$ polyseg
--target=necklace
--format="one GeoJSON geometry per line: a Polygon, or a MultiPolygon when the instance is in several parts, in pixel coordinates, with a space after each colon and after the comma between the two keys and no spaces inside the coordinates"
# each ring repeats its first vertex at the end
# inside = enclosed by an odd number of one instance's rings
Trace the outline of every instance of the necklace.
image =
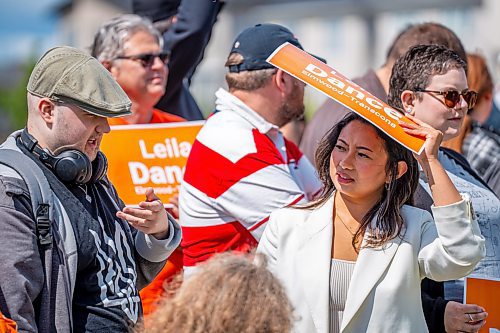
{"type": "Polygon", "coordinates": [[[338,214],[339,213],[336,213],[336,217],[338,217],[338,219],[350,234],[354,237],[355,235],[343,220],[338,214]]]}
{"type": "Polygon", "coordinates": [[[86,184],[80,184],[82,185],[78,185],[79,190],[80,189],[84,192],[86,200],[90,203],[92,202],[92,198],[89,194],[88,192],[88,188],[86,184]]]}

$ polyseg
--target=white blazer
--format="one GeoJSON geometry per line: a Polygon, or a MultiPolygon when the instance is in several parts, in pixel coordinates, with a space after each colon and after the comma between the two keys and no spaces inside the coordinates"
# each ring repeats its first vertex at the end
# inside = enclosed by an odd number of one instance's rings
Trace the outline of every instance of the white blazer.
{"type": "MultiPolygon", "coordinates": [[[[406,226],[403,238],[395,238],[382,248],[364,248],[360,250],[351,279],[341,325],[341,332],[427,332],[421,301],[420,283],[424,276],[438,281],[456,279],[467,275],[485,255],[484,241],[478,225],[473,216],[469,201],[463,200],[455,204],[432,208],[436,224],[428,212],[411,206],[403,206],[401,212],[406,226]]],[[[329,287],[333,228],[332,224],[334,195],[325,204],[313,210],[304,210],[292,208],[284,208],[272,213],[257,250],[268,257],[269,269],[281,280],[294,307],[295,323],[294,331],[306,333],[315,332],[329,332],[329,287]]]]}

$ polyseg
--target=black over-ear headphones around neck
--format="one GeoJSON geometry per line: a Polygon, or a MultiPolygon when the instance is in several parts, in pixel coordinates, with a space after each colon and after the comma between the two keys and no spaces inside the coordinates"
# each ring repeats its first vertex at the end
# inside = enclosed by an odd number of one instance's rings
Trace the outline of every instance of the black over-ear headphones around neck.
{"type": "Polygon", "coordinates": [[[44,149],[39,146],[37,141],[25,128],[21,133],[19,141],[43,163],[52,170],[56,177],[64,183],[72,185],[78,185],[97,182],[105,176],[107,169],[107,161],[105,155],[99,151],[95,160],[92,163],[87,156],[81,151],[74,149],[63,150],[59,155],[53,155],[48,149],[44,149]]]}

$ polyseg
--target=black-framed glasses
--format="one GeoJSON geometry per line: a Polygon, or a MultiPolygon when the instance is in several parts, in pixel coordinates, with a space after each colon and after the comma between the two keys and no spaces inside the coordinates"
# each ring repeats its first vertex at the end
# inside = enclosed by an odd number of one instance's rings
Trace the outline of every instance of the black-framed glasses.
{"type": "Polygon", "coordinates": [[[464,92],[460,92],[456,90],[440,91],[420,89],[416,89],[415,92],[422,92],[433,93],[441,95],[444,97],[444,103],[448,108],[453,108],[460,103],[460,98],[463,97],[468,106],[468,109],[472,109],[475,105],[477,100],[477,92],[470,90],[464,92]]]}
{"type": "Polygon", "coordinates": [[[162,63],[166,65],[168,62],[170,57],[170,53],[166,52],[161,52],[159,53],[145,53],[136,55],[122,56],[118,56],[114,59],[127,59],[140,62],[143,67],[149,67],[153,65],[156,58],[159,58],[162,63]]]}

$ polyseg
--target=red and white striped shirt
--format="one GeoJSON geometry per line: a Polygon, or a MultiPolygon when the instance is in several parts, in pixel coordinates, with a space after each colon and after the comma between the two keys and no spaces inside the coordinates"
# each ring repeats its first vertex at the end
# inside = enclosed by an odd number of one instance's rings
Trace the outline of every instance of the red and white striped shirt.
{"type": "Polygon", "coordinates": [[[183,233],[184,266],[187,268],[207,259],[215,253],[233,250],[245,252],[257,246],[271,212],[282,207],[311,200],[322,188],[312,165],[300,151],[296,145],[284,138],[278,128],[264,119],[240,100],[223,89],[219,89],[216,94],[217,111],[208,119],[196,138],[187,162],[179,200],[180,222],[183,233]]]}

